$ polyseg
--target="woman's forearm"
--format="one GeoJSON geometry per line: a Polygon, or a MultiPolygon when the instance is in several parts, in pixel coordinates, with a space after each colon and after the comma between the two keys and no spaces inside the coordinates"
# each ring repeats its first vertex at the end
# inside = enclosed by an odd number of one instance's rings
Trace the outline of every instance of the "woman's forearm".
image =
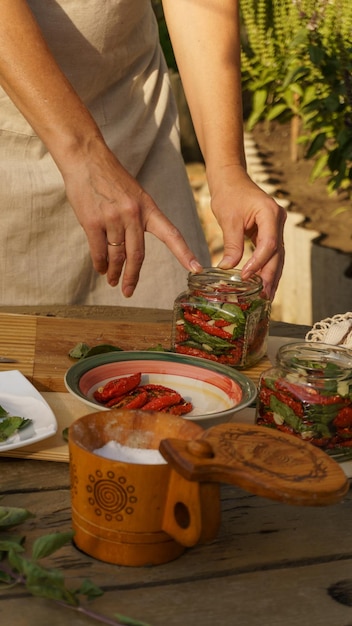
{"type": "Polygon", "coordinates": [[[70,154],[84,153],[89,147],[89,143],[96,138],[100,138],[100,133],[92,117],[55,61],[35,19],[25,0],[2,0],[0,14],[0,84],[35,131],[45,144],[60,168],[64,169],[70,154]]]}
{"type": "Polygon", "coordinates": [[[208,169],[212,169],[212,164],[216,162],[217,167],[236,163],[245,164],[243,144],[242,107],[240,57],[240,37],[238,0],[163,0],[164,10],[178,66],[198,138],[208,169]]]}

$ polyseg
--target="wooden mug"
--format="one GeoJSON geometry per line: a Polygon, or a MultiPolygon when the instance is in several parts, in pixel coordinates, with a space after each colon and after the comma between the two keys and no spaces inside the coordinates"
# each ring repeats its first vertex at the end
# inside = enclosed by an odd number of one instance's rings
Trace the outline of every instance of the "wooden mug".
{"type": "Polygon", "coordinates": [[[255,494],[294,505],[322,506],[339,502],[349,490],[349,482],[341,467],[322,450],[289,434],[261,426],[237,423],[220,424],[206,430],[186,419],[165,414],[113,409],[84,416],[71,425],[69,433],[72,515],[75,544],[90,555],[101,560],[122,565],[147,565],[164,563],[181,556],[185,548],[215,538],[221,519],[219,483],[224,482],[236,485],[255,494]],[[93,452],[111,441],[115,441],[130,448],[159,449],[167,463],[162,464],[130,463],[104,458],[93,452]]]}
{"type": "Polygon", "coordinates": [[[181,477],[166,462],[161,464],[127,463],[102,457],[92,452],[111,441],[115,441],[126,446],[157,450],[162,439],[169,437],[188,441],[202,434],[204,429],[190,421],[166,414],[118,410],[88,414],[71,424],[69,435],[72,517],[75,544],[86,553],[98,559],[115,564],[139,566],[164,563],[179,557],[187,547],[216,536],[220,522],[219,484],[205,484],[189,481],[181,477]],[[211,510],[207,511],[206,502],[212,502],[211,510]],[[169,523],[175,515],[177,521],[169,523]],[[173,493],[174,503],[170,495],[170,489],[173,493]]]}

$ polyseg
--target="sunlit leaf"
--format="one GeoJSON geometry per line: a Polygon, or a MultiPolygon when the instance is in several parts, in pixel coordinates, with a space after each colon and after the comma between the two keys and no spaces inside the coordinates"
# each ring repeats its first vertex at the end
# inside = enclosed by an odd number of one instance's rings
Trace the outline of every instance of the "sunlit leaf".
{"type": "Polygon", "coordinates": [[[326,134],[324,133],[319,133],[314,139],[311,143],[307,151],[306,158],[309,158],[308,159],[312,157],[324,147],[326,140],[326,134]]]}
{"type": "Polygon", "coordinates": [[[21,544],[21,537],[18,541],[11,539],[6,540],[2,539],[0,541],[0,553],[5,552],[9,552],[11,549],[15,552],[23,552],[24,550],[23,546],[21,544]]]}
{"type": "Polygon", "coordinates": [[[267,116],[268,121],[273,120],[280,116],[283,112],[287,110],[287,106],[284,104],[277,104],[271,108],[267,116]]]}
{"type": "Polygon", "coordinates": [[[0,528],[9,528],[23,523],[26,519],[34,517],[34,514],[25,509],[21,508],[11,507],[6,507],[0,506],[0,528]]]}
{"type": "Polygon", "coordinates": [[[16,546],[14,549],[10,549],[7,554],[7,558],[12,568],[19,573],[23,574],[25,570],[26,566],[26,560],[20,553],[19,555],[19,551],[16,546]]]}
{"type": "Polygon", "coordinates": [[[72,358],[76,359],[80,359],[85,356],[85,355],[89,350],[90,349],[88,345],[87,344],[83,342],[78,342],[69,352],[69,356],[72,358]]]}
{"type": "Polygon", "coordinates": [[[83,358],[88,358],[86,357],[94,356],[100,354],[112,352],[121,351],[123,349],[117,346],[106,344],[102,344],[93,347],[89,349],[86,353],[83,358]]]}
{"type": "Polygon", "coordinates": [[[79,602],[75,594],[66,588],[65,587],[57,586],[50,584],[50,581],[37,580],[39,582],[33,581],[26,585],[27,589],[32,595],[58,601],[64,602],[72,606],[78,606],[79,602]]]}
{"type": "Polygon", "coordinates": [[[311,171],[310,176],[311,180],[314,180],[322,175],[324,170],[325,169],[327,164],[328,156],[325,152],[317,159],[311,171]]]}
{"type": "Polygon", "coordinates": [[[293,83],[297,83],[305,76],[306,76],[309,71],[307,67],[301,66],[293,68],[289,71],[285,78],[283,82],[283,89],[285,89],[291,85],[293,83]]]}
{"type": "Polygon", "coordinates": [[[87,579],[85,579],[82,583],[78,590],[75,592],[85,596],[90,600],[96,597],[101,597],[104,593],[102,589],[96,585],[91,581],[87,579]]]}
{"type": "Polygon", "coordinates": [[[5,441],[15,434],[19,430],[29,425],[33,421],[30,419],[26,419],[22,417],[18,416],[12,416],[8,415],[8,416],[0,420],[0,441],[5,441]]]}
{"type": "Polygon", "coordinates": [[[248,120],[248,125],[249,129],[253,128],[253,127],[261,117],[264,111],[266,106],[267,96],[267,89],[261,89],[256,91],[253,97],[253,110],[248,120]]]}
{"type": "Polygon", "coordinates": [[[147,351],[167,352],[169,351],[163,347],[161,343],[158,344],[154,346],[150,346],[152,347],[147,348],[147,351]]]}
{"type": "Polygon", "coordinates": [[[32,549],[32,557],[36,560],[46,557],[50,555],[72,540],[74,533],[73,531],[62,533],[55,533],[46,535],[38,538],[34,543],[32,549]]]}

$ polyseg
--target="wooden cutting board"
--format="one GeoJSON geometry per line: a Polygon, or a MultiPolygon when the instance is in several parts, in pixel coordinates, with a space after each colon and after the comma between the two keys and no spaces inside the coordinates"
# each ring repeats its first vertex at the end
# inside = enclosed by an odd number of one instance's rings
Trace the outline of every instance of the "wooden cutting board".
{"type": "MultiPolygon", "coordinates": [[[[64,381],[65,371],[77,361],[69,357],[69,352],[79,342],[87,343],[91,347],[101,344],[110,344],[118,346],[124,350],[144,350],[159,344],[166,348],[171,346],[171,324],[167,322],[134,322],[86,319],[34,316],[0,313],[0,355],[12,357],[18,361],[12,364],[0,363],[0,371],[16,369],[26,376],[39,391],[66,392],[64,381]]],[[[266,356],[259,364],[242,372],[257,384],[260,374],[271,365],[266,356]]]]}
{"type": "Polygon", "coordinates": [[[78,342],[84,342],[91,346],[108,343],[119,346],[124,350],[147,349],[159,343],[166,347],[170,346],[171,328],[168,323],[143,323],[64,318],[9,314],[0,314],[0,355],[13,357],[18,361],[12,364],[0,363],[0,371],[17,369],[29,379],[39,391],[66,391],[64,383],[64,375],[68,368],[77,361],[68,356],[70,351],[78,342]]]}
{"type": "MultiPolygon", "coordinates": [[[[64,382],[64,376],[68,368],[77,361],[69,357],[70,350],[79,342],[85,342],[91,347],[101,344],[110,344],[118,346],[125,350],[147,349],[158,344],[169,349],[171,342],[171,324],[167,322],[143,322],[119,320],[113,321],[105,320],[51,317],[0,313],[0,355],[15,358],[18,362],[11,364],[0,363],[0,371],[17,369],[28,378],[50,405],[58,421],[58,430],[55,436],[24,448],[16,449],[0,455],[32,459],[68,462],[68,446],[62,437],[62,431],[76,419],[94,410],[67,392],[64,382]]],[[[257,384],[260,374],[271,365],[266,356],[258,365],[242,372],[257,384]]]]}

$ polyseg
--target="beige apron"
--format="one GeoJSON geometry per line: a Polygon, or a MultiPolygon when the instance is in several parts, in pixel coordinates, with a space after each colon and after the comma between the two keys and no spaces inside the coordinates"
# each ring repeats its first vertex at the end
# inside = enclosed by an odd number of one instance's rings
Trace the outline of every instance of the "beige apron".
{"type": "MultiPolygon", "coordinates": [[[[158,42],[157,26],[149,0],[28,0],[30,5],[59,64],[91,111],[100,127],[108,144],[128,170],[134,175],[152,196],[160,208],[182,232],[190,246],[204,265],[209,263],[208,251],[180,153],[177,114],[170,90],[168,75],[158,42]]],[[[0,303],[10,305],[56,304],[99,304],[170,308],[176,295],[186,287],[186,273],[166,247],[154,236],[146,234],[146,257],[135,296],[127,300],[121,295],[120,288],[112,288],[93,270],[86,237],[66,199],[61,175],[47,150],[4,92],[0,90],[0,191],[1,213],[0,244],[0,303]]]]}

